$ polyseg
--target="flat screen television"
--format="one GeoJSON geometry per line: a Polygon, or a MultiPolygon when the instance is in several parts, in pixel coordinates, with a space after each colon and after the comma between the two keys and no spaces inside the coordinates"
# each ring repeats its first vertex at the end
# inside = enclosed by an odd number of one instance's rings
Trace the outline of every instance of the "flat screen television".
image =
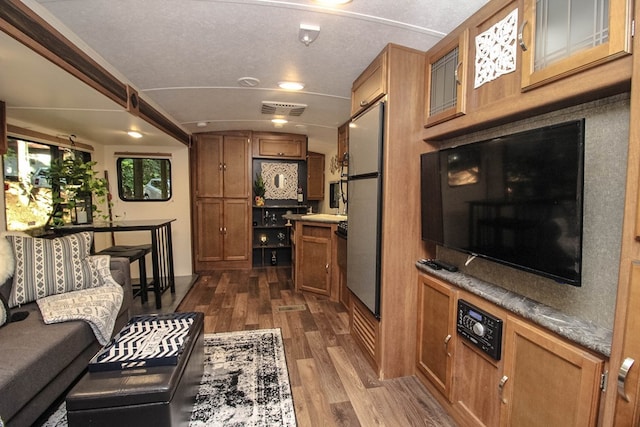
{"type": "Polygon", "coordinates": [[[423,154],[421,158],[421,199],[422,239],[446,247],[491,260],[575,286],[581,286],[584,143],[584,120],[577,120],[423,154]]]}

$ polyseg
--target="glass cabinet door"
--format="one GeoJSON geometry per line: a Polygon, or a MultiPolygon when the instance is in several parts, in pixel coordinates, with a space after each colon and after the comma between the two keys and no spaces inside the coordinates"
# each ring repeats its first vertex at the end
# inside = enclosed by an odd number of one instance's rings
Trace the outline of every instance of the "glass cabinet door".
{"type": "Polygon", "coordinates": [[[630,52],[631,9],[628,5],[628,0],[525,0],[524,19],[520,26],[518,39],[522,53],[522,88],[530,88],[618,57],[630,52]]]}
{"type": "Polygon", "coordinates": [[[465,30],[461,35],[450,43],[444,46],[436,52],[430,54],[427,60],[426,75],[426,91],[425,122],[427,126],[433,125],[452,118],[465,114],[466,93],[467,63],[467,50],[468,30],[465,30]]]}

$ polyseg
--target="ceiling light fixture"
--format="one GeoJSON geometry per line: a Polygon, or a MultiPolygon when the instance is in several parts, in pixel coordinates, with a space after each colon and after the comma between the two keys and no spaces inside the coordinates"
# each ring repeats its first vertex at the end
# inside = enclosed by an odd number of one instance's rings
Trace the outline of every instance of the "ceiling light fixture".
{"type": "Polygon", "coordinates": [[[275,118],[271,120],[272,122],[273,123],[277,125],[283,125],[289,122],[285,119],[279,118],[275,118]]]}
{"type": "Polygon", "coordinates": [[[202,127],[206,127],[208,123],[204,121],[199,121],[201,122],[197,122],[196,126],[202,128],[202,127]]]}
{"type": "Polygon", "coordinates": [[[137,139],[142,138],[143,134],[137,131],[135,131],[131,130],[133,131],[128,131],[127,134],[131,137],[137,139]]]}
{"type": "Polygon", "coordinates": [[[305,86],[303,83],[299,82],[286,81],[278,82],[278,86],[282,89],[294,91],[302,90],[305,86]]]}
{"type": "Polygon", "coordinates": [[[307,46],[308,46],[315,41],[319,34],[320,28],[319,26],[304,24],[300,24],[299,33],[298,37],[301,42],[307,46]]]}

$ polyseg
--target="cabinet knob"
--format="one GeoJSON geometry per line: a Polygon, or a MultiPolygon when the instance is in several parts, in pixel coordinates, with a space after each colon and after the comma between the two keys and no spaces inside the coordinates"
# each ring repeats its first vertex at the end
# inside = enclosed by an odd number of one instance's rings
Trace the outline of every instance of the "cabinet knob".
{"type": "Polygon", "coordinates": [[[627,402],[630,402],[630,399],[626,392],[626,380],[629,372],[635,362],[634,358],[627,357],[623,362],[618,372],[617,381],[617,387],[618,395],[627,402]]]}
{"type": "Polygon", "coordinates": [[[222,170],[223,168],[223,164],[221,163],[219,163],[219,170],[222,170]]]}
{"type": "Polygon", "coordinates": [[[518,42],[520,47],[523,52],[528,50],[526,49],[528,49],[524,41],[523,32],[525,27],[527,23],[527,20],[524,20],[520,26],[519,28],[518,35],[518,42]]]}
{"type": "Polygon", "coordinates": [[[364,107],[368,105],[369,104],[366,100],[362,100],[360,103],[360,107],[364,107]]]}

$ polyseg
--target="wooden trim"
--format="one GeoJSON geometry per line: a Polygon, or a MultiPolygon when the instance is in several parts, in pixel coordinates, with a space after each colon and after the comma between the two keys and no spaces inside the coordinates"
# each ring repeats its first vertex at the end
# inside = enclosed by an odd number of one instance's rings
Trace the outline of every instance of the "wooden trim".
{"type": "Polygon", "coordinates": [[[0,101],[0,156],[6,153],[8,149],[7,134],[6,106],[5,101],[0,101]]]}
{"type": "Polygon", "coordinates": [[[139,158],[171,158],[173,154],[169,153],[161,153],[157,152],[153,153],[145,152],[113,152],[114,156],[125,156],[139,158]]]}
{"type": "Polygon", "coordinates": [[[127,108],[127,86],[118,80],[110,73],[77,47],[68,39],[25,5],[17,0],[0,0],[0,29],[36,52],[62,68],[122,106],[127,108]]]}
{"type": "MultiPolygon", "coordinates": [[[[20,127],[14,125],[8,124],[6,135],[10,136],[26,138],[35,142],[41,142],[79,150],[93,152],[95,147],[87,144],[77,142],[73,144],[67,139],[20,127]]],[[[6,137],[3,139],[6,141],[6,137]]]]}
{"type": "Polygon", "coordinates": [[[1,30],[68,72],[121,106],[133,115],[139,116],[149,123],[186,145],[190,147],[190,135],[138,96],[137,91],[130,86],[120,81],[104,68],[38,15],[18,0],[0,0],[0,30],[1,30]]]}
{"type": "Polygon", "coordinates": [[[168,119],[162,114],[143,99],[139,98],[139,116],[146,121],[189,147],[191,146],[191,139],[189,134],[181,129],[181,128],[168,119]]]}

